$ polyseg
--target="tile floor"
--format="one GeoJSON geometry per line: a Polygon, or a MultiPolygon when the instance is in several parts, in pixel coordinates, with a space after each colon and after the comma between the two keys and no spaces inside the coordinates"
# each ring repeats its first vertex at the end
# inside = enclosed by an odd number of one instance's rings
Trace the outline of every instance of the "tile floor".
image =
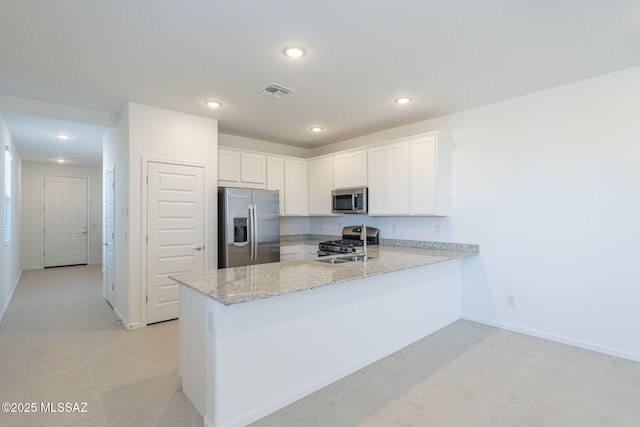
{"type": "Polygon", "coordinates": [[[86,413],[0,413],[0,426],[202,426],[202,419],[181,391],[181,381],[178,373],[177,321],[161,323],[133,331],[125,331],[101,295],[101,266],[77,266],[24,272],[0,326],[0,402],[26,402],[45,403],[87,402],[86,413]]]}
{"type": "MultiPolygon", "coordinates": [[[[458,322],[398,352],[257,422],[253,426],[537,426],[640,426],[640,363],[617,358],[466,321],[458,322]]],[[[87,402],[87,413],[0,413],[0,426],[201,426],[202,420],[180,390],[181,382],[177,372],[177,321],[167,322],[132,331],[125,331],[101,296],[100,266],[60,268],[25,272],[0,327],[0,402],[87,402]]]]}

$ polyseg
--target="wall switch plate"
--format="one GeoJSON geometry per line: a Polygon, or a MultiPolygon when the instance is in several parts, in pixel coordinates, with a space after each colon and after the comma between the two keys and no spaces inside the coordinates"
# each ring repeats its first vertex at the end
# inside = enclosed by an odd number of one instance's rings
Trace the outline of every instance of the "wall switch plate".
{"type": "Polygon", "coordinates": [[[515,307],[515,297],[511,295],[507,295],[507,299],[506,302],[508,307],[515,307]]]}

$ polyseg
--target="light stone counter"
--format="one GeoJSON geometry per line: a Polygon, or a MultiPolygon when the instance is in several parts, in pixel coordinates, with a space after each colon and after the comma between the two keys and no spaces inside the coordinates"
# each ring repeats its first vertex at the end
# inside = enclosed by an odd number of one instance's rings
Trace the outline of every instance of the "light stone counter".
{"type": "Polygon", "coordinates": [[[438,250],[409,247],[383,246],[369,246],[369,258],[367,262],[349,262],[341,264],[331,264],[310,260],[291,261],[230,268],[202,273],[190,273],[171,276],[172,279],[224,305],[232,305],[251,301],[355,280],[461,258],[478,254],[477,250],[438,250]]]}
{"type": "MultiPolygon", "coordinates": [[[[180,283],[179,366],[183,392],[202,416],[205,426],[245,426],[302,398],[456,321],[461,315],[461,258],[477,254],[478,246],[429,242],[386,242],[368,248],[370,257],[366,263],[356,261],[339,264],[327,264],[315,260],[293,261],[223,269],[199,274],[185,274],[172,277],[180,283]],[[386,245],[398,243],[403,247],[386,245]]],[[[324,240],[304,236],[287,241],[324,240]]]]}

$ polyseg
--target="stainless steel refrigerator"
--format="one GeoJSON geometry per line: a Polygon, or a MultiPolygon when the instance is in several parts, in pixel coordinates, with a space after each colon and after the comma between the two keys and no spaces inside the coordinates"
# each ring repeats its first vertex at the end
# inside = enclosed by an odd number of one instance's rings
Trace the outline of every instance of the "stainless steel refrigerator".
{"type": "Polygon", "coordinates": [[[279,200],[278,191],[218,187],[218,268],[224,268],[280,261],[280,233],[279,200]]]}

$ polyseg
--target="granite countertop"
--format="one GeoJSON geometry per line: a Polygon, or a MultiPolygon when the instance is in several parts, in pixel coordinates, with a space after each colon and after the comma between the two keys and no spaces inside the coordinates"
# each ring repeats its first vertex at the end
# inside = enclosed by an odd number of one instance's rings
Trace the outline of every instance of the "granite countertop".
{"type": "Polygon", "coordinates": [[[190,273],[169,276],[174,280],[224,305],[231,305],[331,285],[383,274],[466,257],[476,255],[478,250],[476,245],[462,245],[460,250],[449,250],[427,249],[420,247],[406,247],[373,245],[369,247],[369,258],[367,262],[349,262],[341,264],[331,264],[310,260],[290,261],[229,268],[200,273],[190,273]]]}

